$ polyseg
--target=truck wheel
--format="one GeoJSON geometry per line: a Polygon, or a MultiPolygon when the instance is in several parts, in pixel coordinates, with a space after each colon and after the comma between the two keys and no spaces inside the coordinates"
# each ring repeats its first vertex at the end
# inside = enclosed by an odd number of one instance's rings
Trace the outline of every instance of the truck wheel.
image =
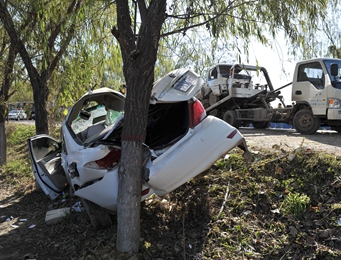
{"type": "Polygon", "coordinates": [[[295,115],[293,119],[293,125],[297,132],[301,133],[302,134],[313,134],[320,128],[321,122],[320,118],[316,118],[309,109],[303,109],[298,111],[295,115]]]}
{"type": "Polygon", "coordinates": [[[265,121],[266,122],[260,121],[254,121],[252,124],[254,128],[259,129],[264,129],[269,127],[270,123],[271,122],[265,121]]]}
{"type": "Polygon", "coordinates": [[[233,110],[229,110],[225,112],[223,116],[223,120],[229,124],[237,128],[240,127],[241,122],[237,120],[237,115],[235,111],[233,110]]]}
{"type": "Polygon", "coordinates": [[[92,202],[81,197],[81,201],[84,208],[94,228],[98,230],[104,229],[108,228],[112,226],[112,222],[111,217],[107,210],[92,202]]]}

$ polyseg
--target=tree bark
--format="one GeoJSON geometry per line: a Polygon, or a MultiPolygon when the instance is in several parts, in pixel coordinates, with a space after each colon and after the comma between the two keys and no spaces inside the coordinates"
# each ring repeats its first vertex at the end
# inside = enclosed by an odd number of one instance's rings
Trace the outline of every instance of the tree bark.
{"type": "Polygon", "coordinates": [[[4,76],[0,91],[0,165],[7,163],[7,148],[6,133],[5,135],[6,130],[5,126],[6,116],[8,112],[7,102],[10,96],[9,94],[9,90],[13,80],[13,72],[14,64],[17,53],[13,44],[11,44],[9,48],[6,62],[6,66],[4,72],[4,76]]]}
{"type": "Polygon", "coordinates": [[[47,106],[49,91],[49,87],[48,89],[47,83],[40,83],[40,85],[32,85],[33,91],[33,95],[35,107],[35,118],[36,134],[48,134],[49,132],[48,115],[47,106]]]}
{"type": "Polygon", "coordinates": [[[154,79],[154,70],[157,54],[161,28],[165,18],[166,0],[151,0],[147,9],[144,1],[137,1],[141,15],[142,22],[138,36],[134,35],[132,30],[128,2],[124,0],[117,0],[117,24],[118,28],[113,27],[112,32],[120,44],[123,61],[123,70],[126,82],[127,92],[125,107],[125,116],[122,137],[122,154],[119,171],[118,203],[117,222],[117,249],[123,252],[137,252],[139,248],[140,234],[140,213],[142,181],[142,145],[145,139],[149,102],[152,86],[154,79]]]}
{"type": "Polygon", "coordinates": [[[7,160],[7,145],[5,131],[5,120],[2,120],[1,117],[4,117],[1,115],[4,111],[4,106],[0,104],[0,166],[4,164],[6,164],[7,160]]]}

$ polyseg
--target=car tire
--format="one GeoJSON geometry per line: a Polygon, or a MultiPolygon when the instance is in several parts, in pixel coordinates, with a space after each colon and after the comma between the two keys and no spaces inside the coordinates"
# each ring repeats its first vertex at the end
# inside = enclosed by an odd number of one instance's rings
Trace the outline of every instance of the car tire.
{"type": "Polygon", "coordinates": [[[84,208],[94,228],[98,230],[106,229],[112,226],[112,223],[111,216],[108,211],[96,204],[90,201],[83,198],[81,198],[81,201],[84,208]]]}

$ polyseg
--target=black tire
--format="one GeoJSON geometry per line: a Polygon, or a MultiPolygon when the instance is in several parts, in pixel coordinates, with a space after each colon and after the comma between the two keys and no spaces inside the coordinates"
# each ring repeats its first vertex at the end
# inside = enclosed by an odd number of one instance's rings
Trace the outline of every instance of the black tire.
{"type": "Polygon", "coordinates": [[[254,128],[259,129],[265,129],[269,127],[270,126],[270,122],[266,121],[265,122],[263,121],[254,121],[252,124],[254,128]]]}
{"type": "Polygon", "coordinates": [[[293,119],[293,125],[297,132],[301,133],[302,134],[314,134],[320,127],[321,123],[321,119],[316,117],[312,114],[311,110],[307,109],[303,109],[298,111],[295,115],[293,119]]]}
{"type": "Polygon", "coordinates": [[[98,230],[105,229],[106,229],[112,226],[112,222],[111,217],[108,211],[96,204],[90,201],[83,198],[81,198],[81,200],[82,204],[85,209],[88,216],[94,228],[98,230]]]}
{"type": "Polygon", "coordinates": [[[239,128],[241,123],[241,122],[237,120],[237,115],[235,111],[233,110],[229,110],[225,112],[223,116],[223,120],[229,124],[237,128],[239,128]]]}

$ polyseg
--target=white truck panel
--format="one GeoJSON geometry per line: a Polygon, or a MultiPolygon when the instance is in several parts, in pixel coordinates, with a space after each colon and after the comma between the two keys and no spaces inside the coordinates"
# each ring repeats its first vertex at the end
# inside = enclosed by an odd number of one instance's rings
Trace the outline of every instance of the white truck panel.
{"type": "Polygon", "coordinates": [[[328,109],[327,114],[328,121],[329,120],[341,120],[341,109],[328,109]]]}

